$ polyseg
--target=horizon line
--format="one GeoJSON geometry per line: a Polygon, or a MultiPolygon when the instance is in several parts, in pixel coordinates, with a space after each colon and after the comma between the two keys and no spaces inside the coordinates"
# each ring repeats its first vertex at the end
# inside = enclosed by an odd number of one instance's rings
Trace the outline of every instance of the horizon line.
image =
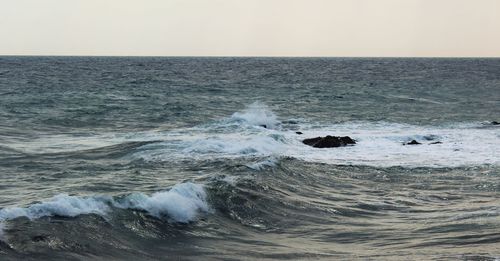
{"type": "Polygon", "coordinates": [[[405,58],[416,59],[420,58],[425,59],[434,59],[438,58],[443,59],[500,59],[500,55],[498,56],[273,56],[259,55],[255,56],[249,55],[237,55],[233,56],[229,55],[88,55],[58,54],[0,54],[0,57],[94,57],[98,58],[98,57],[135,58],[203,58],[372,58],[376,59],[378,58],[382,59],[387,58],[405,58]]]}

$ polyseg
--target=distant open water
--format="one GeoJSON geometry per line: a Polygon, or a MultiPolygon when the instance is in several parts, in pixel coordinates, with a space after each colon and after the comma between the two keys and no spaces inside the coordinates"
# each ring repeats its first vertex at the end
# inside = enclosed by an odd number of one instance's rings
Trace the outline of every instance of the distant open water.
{"type": "Polygon", "coordinates": [[[163,260],[362,259],[389,260],[500,260],[500,126],[490,122],[500,120],[500,59],[385,59],[351,58],[136,58],[82,57],[0,57],[0,260],[84,260],[88,259],[163,260]],[[355,146],[327,149],[312,148],[301,143],[301,139],[326,135],[347,135],[358,141],[355,146]],[[402,145],[411,140],[418,140],[422,145],[402,145]]]}

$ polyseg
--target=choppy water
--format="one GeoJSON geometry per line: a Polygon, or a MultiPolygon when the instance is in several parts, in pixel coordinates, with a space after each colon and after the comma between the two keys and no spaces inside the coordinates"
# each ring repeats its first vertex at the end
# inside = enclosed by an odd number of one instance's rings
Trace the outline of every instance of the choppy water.
{"type": "Polygon", "coordinates": [[[195,260],[204,259],[326,259],[427,260],[431,259],[500,260],[500,126],[490,122],[500,120],[500,59],[428,59],[210,58],[0,57],[0,259],[128,259],[132,260],[181,259],[195,260]],[[349,135],[357,141],[356,146],[328,149],[316,149],[302,144],[301,139],[325,135],[349,135]],[[424,144],[415,146],[401,145],[414,139],[424,144]]]}

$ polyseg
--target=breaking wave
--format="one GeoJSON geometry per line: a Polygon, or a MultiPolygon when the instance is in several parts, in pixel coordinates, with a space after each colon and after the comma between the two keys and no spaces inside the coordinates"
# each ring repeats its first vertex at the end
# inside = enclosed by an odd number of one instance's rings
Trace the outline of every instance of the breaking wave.
{"type": "Polygon", "coordinates": [[[208,212],[209,208],[206,198],[206,194],[204,190],[203,185],[187,182],[177,184],[167,191],[159,192],[155,193],[150,196],[142,193],[136,193],[121,197],[114,198],[110,196],[92,196],[82,197],[63,194],[57,195],[46,201],[33,204],[27,207],[11,207],[0,209],[0,237],[5,237],[3,230],[5,226],[5,221],[12,220],[21,217],[25,217],[32,220],[44,217],[56,216],[69,217],[75,217],[79,215],[90,214],[95,214],[107,218],[109,213],[113,211],[113,208],[126,209],[135,209],[145,211],[150,215],[159,218],[166,218],[174,222],[186,223],[196,220],[199,213],[208,212]]]}
{"type": "Polygon", "coordinates": [[[137,209],[146,211],[151,215],[159,218],[166,217],[176,222],[186,223],[195,220],[199,212],[209,212],[209,207],[206,201],[206,194],[202,185],[191,183],[183,183],[181,184],[177,184],[168,191],[154,193],[150,196],[141,193],[137,193],[129,195],[117,202],[113,202],[113,206],[126,209],[137,209]]]}

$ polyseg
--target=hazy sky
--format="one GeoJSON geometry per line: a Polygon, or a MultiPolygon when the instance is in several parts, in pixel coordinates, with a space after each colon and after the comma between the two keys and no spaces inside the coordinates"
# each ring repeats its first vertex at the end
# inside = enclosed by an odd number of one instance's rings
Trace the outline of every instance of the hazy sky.
{"type": "Polygon", "coordinates": [[[500,57],[500,0],[0,0],[0,55],[148,55],[171,56],[468,56],[500,57]]]}

